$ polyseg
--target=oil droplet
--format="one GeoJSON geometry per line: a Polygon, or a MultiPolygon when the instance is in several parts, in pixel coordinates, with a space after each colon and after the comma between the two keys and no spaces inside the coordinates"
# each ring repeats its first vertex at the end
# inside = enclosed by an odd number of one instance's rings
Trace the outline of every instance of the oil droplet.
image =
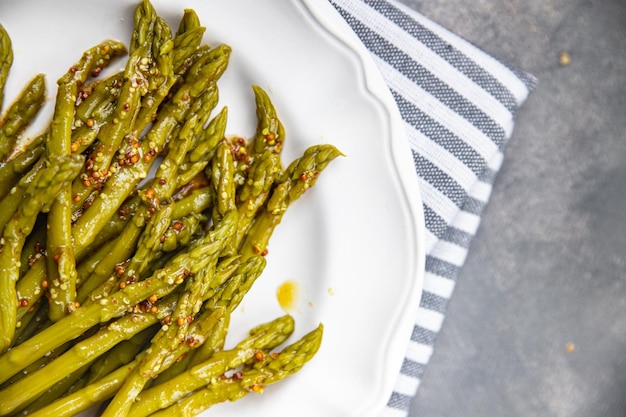
{"type": "Polygon", "coordinates": [[[278,302],[282,309],[288,312],[293,310],[297,303],[298,291],[298,283],[292,280],[288,280],[281,284],[277,289],[276,294],[278,302]]]}

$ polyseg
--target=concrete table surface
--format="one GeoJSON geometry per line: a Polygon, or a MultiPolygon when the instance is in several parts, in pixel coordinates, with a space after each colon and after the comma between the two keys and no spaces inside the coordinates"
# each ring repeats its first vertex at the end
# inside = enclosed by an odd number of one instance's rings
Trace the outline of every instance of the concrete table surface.
{"type": "Polygon", "coordinates": [[[479,230],[458,280],[435,350],[411,409],[410,417],[530,416],[553,417],[626,417],[626,1],[620,0],[443,0],[437,1],[401,0],[408,5],[496,57],[539,78],[538,86],[518,114],[516,127],[479,230]],[[559,64],[560,53],[569,53],[570,65],[559,64]]]}

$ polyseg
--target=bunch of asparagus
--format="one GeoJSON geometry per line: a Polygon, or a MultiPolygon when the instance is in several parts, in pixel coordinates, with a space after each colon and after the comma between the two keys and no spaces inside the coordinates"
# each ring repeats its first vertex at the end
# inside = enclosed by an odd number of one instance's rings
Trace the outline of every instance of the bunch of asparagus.
{"type": "MultiPolygon", "coordinates": [[[[205,31],[194,11],[186,9],[175,34],[147,0],[136,6],[133,31],[128,50],[122,43],[108,40],[84,52],[81,58],[59,79],[54,113],[49,128],[28,142],[20,138],[41,109],[46,94],[43,74],[35,76],[0,119],[0,408],[0,415],[70,416],[100,404],[103,416],[194,415],[218,402],[233,401],[298,371],[318,351],[322,336],[322,324],[295,343],[280,349],[294,330],[294,320],[288,315],[250,330],[250,336],[231,349],[224,348],[230,315],[263,271],[269,239],[289,205],[315,184],[319,174],[340,152],[330,144],[309,147],[302,156],[284,168],[280,157],[285,137],[285,130],[267,93],[253,85],[258,123],[255,135],[251,139],[226,138],[227,108],[214,112],[218,102],[217,82],[227,66],[231,49],[226,45],[211,47],[201,42],[205,31]],[[124,71],[98,79],[112,60],[127,56],[124,71]]],[[[10,37],[0,24],[0,103],[13,58],[10,37]]]]}

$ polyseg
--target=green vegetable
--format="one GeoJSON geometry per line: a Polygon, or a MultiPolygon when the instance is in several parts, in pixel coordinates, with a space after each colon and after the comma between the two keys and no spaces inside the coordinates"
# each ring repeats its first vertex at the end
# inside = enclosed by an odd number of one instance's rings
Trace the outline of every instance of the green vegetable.
{"type": "MultiPolygon", "coordinates": [[[[59,191],[48,215],[48,230],[46,243],[47,249],[47,269],[48,279],[54,288],[51,292],[49,311],[50,318],[54,321],[58,320],[75,309],[76,285],[76,271],[72,238],[72,189],[71,184],[66,184],[59,191]]],[[[79,88],[95,70],[101,70],[104,65],[114,57],[125,52],[124,46],[118,42],[106,41],[87,50],[78,62],[71,67],[57,82],[58,86],[55,109],[51,125],[50,136],[46,144],[48,158],[63,157],[72,155],[72,129],[74,122],[74,109],[79,88]]]]}
{"type": "Polygon", "coordinates": [[[234,349],[216,352],[210,359],[198,365],[162,384],[157,385],[145,390],[131,407],[130,414],[137,417],[146,416],[161,409],[168,407],[180,399],[220,377],[228,371],[232,371],[248,362],[252,362],[255,356],[265,358],[267,354],[263,351],[272,349],[283,343],[293,331],[294,327],[293,317],[284,316],[251,330],[251,336],[238,344],[234,349]]]}
{"type": "Polygon", "coordinates": [[[323,331],[323,325],[319,327],[306,335],[300,340],[284,349],[276,356],[268,355],[250,367],[230,377],[207,380],[204,389],[195,392],[160,412],[156,412],[150,415],[155,417],[178,416],[195,416],[213,405],[227,401],[235,401],[252,392],[257,393],[263,392],[266,386],[277,382],[300,370],[315,354],[320,347],[323,331]]]}
{"type": "Polygon", "coordinates": [[[4,97],[4,89],[13,61],[13,54],[12,43],[10,37],[6,31],[6,30],[0,23],[0,110],[2,110],[2,104],[4,97]]]}
{"type": "Polygon", "coordinates": [[[291,203],[297,200],[310,188],[315,184],[319,175],[331,161],[342,154],[338,149],[331,145],[316,145],[307,149],[301,157],[292,162],[278,181],[264,207],[257,216],[242,244],[241,253],[244,258],[257,254],[261,254],[266,251],[270,238],[274,230],[282,220],[283,215],[291,203]]]}
{"type": "Polygon", "coordinates": [[[43,74],[38,74],[31,80],[0,120],[0,160],[4,160],[8,156],[15,145],[24,129],[33,121],[43,104],[46,92],[45,85],[45,78],[43,74]]]}
{"type": "MultiPolygon", "coordinates": [[[[102,79],[96,78],[111,61],[127,52],[122,42],[106,40],[85,52],[60,80],[51,123],[38,136],[17,140],[38,112],[45,94],[42,75],[37,75],[0,120],[0,292],[0,415],[71,416],[100,404],[103,416],[150,415],[192,415],[219,401],[234,400],[284,378],[299,370],[318,350],[322,335],[322,326],[279,352],[272,352],[288,340],[294,329],[293,317],[284,316],[252,329],[249,336],[230,349],[225,348],[233,312],[238,308],[264,270],[266,245],[288,207],[314,184],[320,172],[341,153],[331,145],[313,146],[284,170],[280,156],[287,135],[267,92],[253,85],[258,129],[250,140],[227,137],[228,108],[213,113],[219,101],[218,83],[229,63],[231,48],[223,44],[212,47],[202,42],[206,31],[194,10],[185,10],[175,33],[147,0],[137,4],[124,70],[102,79]]],[[[0,25],[0,99],[12,62],[11,40],[0,25]]]]}
{"type": "Polygon", "coordinates": [[[0,352],[5,352],[11,345],[17,322],[16,318],[17,300],[15,285],[19,277],[19,273],[21,253],[26,238],[31,232],[39,213],[47,211],[60,190],[68,184],[79,171],[83,158],[72,156],[49,159],[46,167],[38,171],[25,189],[24,199],[17,211],[6,225],[1,239],[2,249],[0,253],[0,272],[3,278],[0,282],[0,352]]]}

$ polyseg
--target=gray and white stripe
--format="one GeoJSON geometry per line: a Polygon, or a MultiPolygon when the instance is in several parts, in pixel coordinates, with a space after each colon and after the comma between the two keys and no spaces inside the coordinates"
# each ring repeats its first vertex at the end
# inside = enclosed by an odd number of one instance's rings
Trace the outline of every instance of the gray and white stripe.
{"type": "Polygon", "coordinates": [[[494,179],[502,163],[504,149],[513,129],[515,112],[533,89],[535,81],[532,76],[511,68],[413,10],[393,0],[330,0],[371,53],[389,87],[404,120],[422,195],[426,225],[426,270],[422,298],[400,374],[383,416],[406,416],[412,399],[417,390],[445,317],[446,308],[473,237],[478,229],[482,212],[489,199],[494,179]]]}

